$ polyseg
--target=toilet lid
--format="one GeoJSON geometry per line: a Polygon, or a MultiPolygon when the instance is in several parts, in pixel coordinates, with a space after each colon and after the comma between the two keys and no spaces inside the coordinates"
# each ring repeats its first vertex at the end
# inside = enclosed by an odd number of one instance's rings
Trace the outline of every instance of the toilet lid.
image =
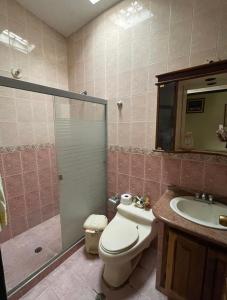
{"type": "Polygon", "coordinates": [[[136,244],[137,241],[139,236],[138,231],[135,224],[128,223],[124,223],[122,224],[118,223],[113,225],[109,224],[105,229],[101,237],[101,244],[103,248],[106,252],[113,253],[119,253],[125,251],[126,251],[136,244]]]}

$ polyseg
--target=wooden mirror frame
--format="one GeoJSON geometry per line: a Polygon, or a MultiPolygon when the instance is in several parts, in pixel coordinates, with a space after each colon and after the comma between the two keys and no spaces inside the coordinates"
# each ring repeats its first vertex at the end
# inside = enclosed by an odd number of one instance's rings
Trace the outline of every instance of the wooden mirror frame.
{"type": "Polygon", "coordinates": [[[225,153],[208,151],[186,150],[175,150],[176,127],[177,119],[177,108],[178,88],[179,82],[186,80],[213,75],[224,73],[227,73],[227,60],[221,60],[223,61],[214,62],[180,70],[170,72],[158,75],[155,77],[159,80],[156,84],[158,88],[158,94],[157,109],[156,132],[156,139],[155,150],[158,151],[172,152],[181,153],[190,153],[211,154],[216,155],[227,156],[227,150],[225,155],[225,153]],[[173,131],[172,140],[171,144],[168,150],[164,150],[160,148],[159,141],[160,130],[159,126],[160,114],[160,88],[171,83],[175,85],[174,104],[172,110],[173,131]]]}

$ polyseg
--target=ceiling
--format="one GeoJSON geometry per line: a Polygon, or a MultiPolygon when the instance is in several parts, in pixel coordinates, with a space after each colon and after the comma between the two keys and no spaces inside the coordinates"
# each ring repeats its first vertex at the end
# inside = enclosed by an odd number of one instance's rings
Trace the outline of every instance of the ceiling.
{"type": "Polygon", "coordinates": [[[88,0],[17,0],[22,6],[31,12],[47,24],[66,37],[76,31],[84,25],[100,14],[104,11],[120,1],[118,0],[102,0],[94,5],[88,0]]]}

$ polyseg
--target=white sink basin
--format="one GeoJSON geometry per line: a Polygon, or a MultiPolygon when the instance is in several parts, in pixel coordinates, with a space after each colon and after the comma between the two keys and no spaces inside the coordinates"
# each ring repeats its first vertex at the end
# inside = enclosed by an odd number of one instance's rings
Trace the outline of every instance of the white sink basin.
{"type": "Polygon", "coordinates": [[[194,199],[194,197],[190,196],[183,196],[174,198],[170,201],[170,205],[171,209],[184,218],[198,224],[217,229],[227,230],[227,227],[223,226],[219,224],[219,215],[227,215],[227,205],[215,202],[214,204],[204,203],[194,199]]]}

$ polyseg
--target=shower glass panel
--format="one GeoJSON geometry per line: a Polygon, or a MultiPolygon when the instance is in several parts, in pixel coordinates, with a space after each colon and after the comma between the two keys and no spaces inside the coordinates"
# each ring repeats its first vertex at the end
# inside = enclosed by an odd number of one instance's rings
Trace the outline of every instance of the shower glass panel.
{"type": "Polygon", "coordinates": [[[3,187],[6,199],[8,223],[0,232],[0,244],[7,291],[10,295],[47,266],[67,249],[78,241],[84,234],[82,227],[87,216],[92,213],[103,213],[105,209],[106,185],[106,100],[99,99],[7,78],[0,76],[0,176],[3,180],[3,187]],[[70,99],[62,98],[66,94],[70,99]]]}
{"type": "Polygon", "coordinates": [[[6,198],[8,223],[0,233],[0,241],[7,291],[10,292],[52,259],[62,252],[62,243],[61,228],[59,210],[59,200],[57,194],[57,178],[55,148],[54,125],[54,112],[53,114],[54,97],[50,95],[0,86],[0,175],[3,180],[4,193],[6,198]]]}
{"type": "Polygon", "coordinates": [[[55,135],[57,159],[58,171],[59,176],[60,210],[63,249],[67,249],[84,235],[83,228],[83,224],[86,218],[92,213],[103,213],[105,209],[106,189],[106,122],[105,105],[101,104],[67,99],[60,97],[55,97],[55,135]]]}

